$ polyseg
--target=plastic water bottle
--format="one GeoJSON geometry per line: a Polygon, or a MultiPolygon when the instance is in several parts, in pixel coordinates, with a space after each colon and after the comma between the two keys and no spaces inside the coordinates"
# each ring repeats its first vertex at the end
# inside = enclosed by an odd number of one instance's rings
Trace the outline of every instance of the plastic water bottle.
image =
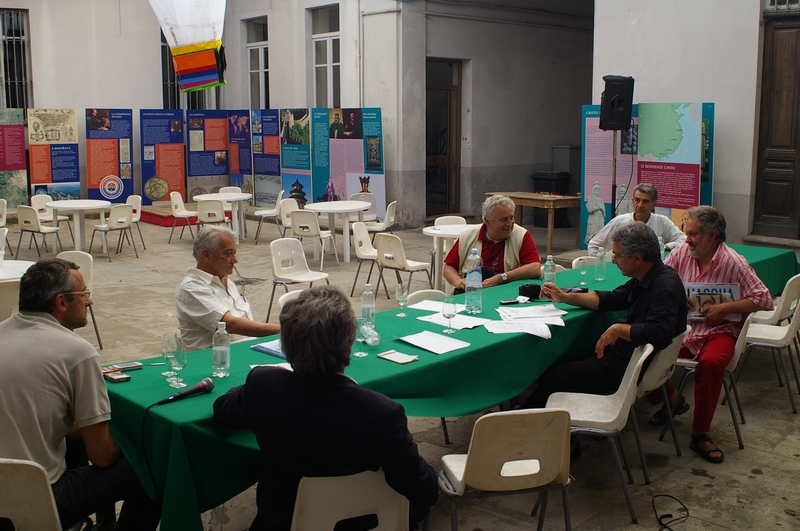
{"type": "Polygon", "coordinates": [[[230,372],[230,347],[231,339],[226,330],[226,323],[220,321],[213,336],[212,343],[213,347],[212,370],[212,375],[221,378],[229,376],[230,372]]]}
{"type": "Polygon", "coordinates": [[[544,283],[556,283],[556,272],[554,260],[552,255],[547,255],[546,261],[544,266],[544,270],[543,279],[544,283]]]}
{"type": "Polygon", "coordinates": [[[605,279],[606,271],[606,255],[605,251],[601,250],[596,254],[595,269],[595,281],[602,281],[605,279]]]}
{"type": "Polygon", "coordinates": [[[466,275],[465,295],[466,305],[466,312],[470,314],[478,314],[482,313],[482,260],[478,253],[477,249],[473,248],[465,263],[466,275]]]}
{"type": "Polygon", "coordinates": [[[665,248],[664,244],[663,237],[659,236],[658,240],[660,251],[661,260],[663,261],[665,258],[665,248]]]}
{"type": "Polygon", "coordinates": [[[366,283],[365,289],[362,295],[361,304],[361,313],[364,321],[368,323],[371,328],[375,329],[375,296],[371,289],[371,285],[366,283]]]}

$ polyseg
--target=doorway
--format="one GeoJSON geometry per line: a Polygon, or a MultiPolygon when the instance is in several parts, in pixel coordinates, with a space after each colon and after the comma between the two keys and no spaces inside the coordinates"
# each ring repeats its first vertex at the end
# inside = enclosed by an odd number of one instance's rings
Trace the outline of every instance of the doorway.
{"type": "Polygon", "coordinates": [[[761,104],[753,234],[792,239],[800,239],[800,97],[800,17],[766,19],[761,96],[761,104]]]}
{"type": "Polygon", "coordinates": [[[426,216],[436,216],[460,211],[460,174],[461,170],[460,157],[461,75],[462,65],[460,61],[437,59],[428,59],[426,63],[426,216]]]}

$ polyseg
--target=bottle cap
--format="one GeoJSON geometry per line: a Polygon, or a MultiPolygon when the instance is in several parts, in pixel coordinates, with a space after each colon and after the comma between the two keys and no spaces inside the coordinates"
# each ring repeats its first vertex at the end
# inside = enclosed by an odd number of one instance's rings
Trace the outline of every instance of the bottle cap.
{"type": "Polygon", "coordinates": [[[218,323],[217,329],[220,330],[225,330],[226,328],[226,323],[221,321],[218,323]]]}

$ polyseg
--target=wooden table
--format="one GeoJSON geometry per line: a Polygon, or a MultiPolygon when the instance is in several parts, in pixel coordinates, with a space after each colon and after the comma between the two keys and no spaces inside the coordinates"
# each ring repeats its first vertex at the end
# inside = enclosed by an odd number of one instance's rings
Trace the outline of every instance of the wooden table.
{"type": "MultiPolygon", "coordinates": [[[[546,194],[531,192],[487,192],[485,196],[501,195],[505,195],[514,201],[516,205],[515,215],[517,224],[521,224],[524,206],[543,208],[548,209],[547,255],[553,254],[552,251],[553,231],[555,218],[555,209],[578,207],[580,206],[580,196],[569,196],[546,194]]],[[[580,228],[578,227],[576,235],[576,248],[580,248],[580,228]]]]}

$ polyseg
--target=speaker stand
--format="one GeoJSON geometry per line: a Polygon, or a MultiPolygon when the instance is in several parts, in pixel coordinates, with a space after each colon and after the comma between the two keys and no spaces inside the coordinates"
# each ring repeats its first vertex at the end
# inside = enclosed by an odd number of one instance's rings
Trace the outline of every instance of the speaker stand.
{"type": "Polygon", "coordinates": [[[616,178],[617,156],[617,130],[613,130],[612,153],[612,163],[611,186],[611,220],[616,216],[617,205],[616,178]]]}

